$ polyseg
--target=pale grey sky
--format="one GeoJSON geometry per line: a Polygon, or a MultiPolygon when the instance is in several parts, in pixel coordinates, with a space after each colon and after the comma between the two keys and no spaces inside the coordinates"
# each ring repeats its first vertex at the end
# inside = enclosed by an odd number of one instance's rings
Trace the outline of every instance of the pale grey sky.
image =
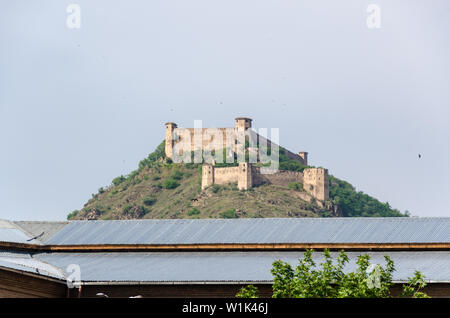
{"type": "Polygon", "coordinates": [[[331,174],[348,181],[361,190],[396,208],[421,216],[450,216],[450,2],[417,0],[364,1],[358,0],[325,1],[277,0],[194,0],[114,1],[110,0],[48,1],[0,0],[0,218],[18,220],[63,220],[69,212],[82,206],[98,188],[109,184],[114,177],[131,172],[164,138],[164,122],[173,121],[184,127],[192,127],[194,119],[202,119],[205,126],[232,126],[234,117],[245,115],[253,118],[255,127],[280,127],[280,143],[292,151],[309,150],[311,164],[328,168],[331,174]],[[75,2],[81,7],[81,29],[66,28],[66,6],[75,2]],[[381,29],[367,29],[367,7],[372,2],[381,7],[381,29]]]}

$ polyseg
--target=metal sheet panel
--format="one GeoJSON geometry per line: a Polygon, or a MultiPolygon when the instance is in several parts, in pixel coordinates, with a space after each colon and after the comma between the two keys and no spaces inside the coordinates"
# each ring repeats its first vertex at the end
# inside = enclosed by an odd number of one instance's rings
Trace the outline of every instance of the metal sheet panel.
{"type": "Polygon", "coordinates": [[[60,279],[65,281],[65,277],[65,272],[54,266],[37,259],[33,258],[28,254],[23,253],[1,252],[0,255],[0,267],[24,271],[45,276],[60,279]]]}
{"type": "Polygon", "coordinates": [[[25,243],[40,244],[40,242],[36,240],[29,240],[31,237],[21,230],[11,222],[3,220],[0,220],[0,242],[4,242],[25,243]]]}
{"type": "MultiPolygon", "coordinates": [[[[52,253],[36,254],[34,258],[59,268],[65,268],[71,264],[79,264],[81,271],[81,281],[86,282],[241,282],[269,282],[273,279],[270,271],[273,261],[281,259],[290,263],[294,266],[298,263],[298,259],[303,256],[303,252],[149,252],[129,253],[117,252],[115,253],[52,253]]],[[[394,261],[396,269],[393,279],[397,282],[403,282],[413,275],[414,271],[418,270],[425,274],[427,282],[450,282],[450,252],[441,251],[437,252],[370,252],[371,263],[385,265],[384,255],[389,255],[394,261]]],[[[356,269],[356,257],[364,252],[349,252],[350,262],[344,271],[352,271],[356,269]]],[[[314,253],[315,262],[320,263],[323,258],[322,254],[314,253]]],[[[332,256],[336,257],[337,253],[333,251],[332,256]]]]}
{"type": "Polygon", "coordinates": [[[42,221],[14,221],[13,223],[20,229],[24,232],[28,234],[29,236],[34,237],[38,236],[38,240],[43,242],[47,240],[69,223],[66,221],[62,222],[42,221]]]}
{"type": "Polygon", "coordinates": [[[109,221],[72,221],[45,243],[58,245],[69,244],[77,245],[88,244],[190,244],[213,243],[429,243],[434,242],[445,243],[450,242],[450,218],[281,218],[277,219],[208,219],[184,220],[131,220],[109,221]]]}

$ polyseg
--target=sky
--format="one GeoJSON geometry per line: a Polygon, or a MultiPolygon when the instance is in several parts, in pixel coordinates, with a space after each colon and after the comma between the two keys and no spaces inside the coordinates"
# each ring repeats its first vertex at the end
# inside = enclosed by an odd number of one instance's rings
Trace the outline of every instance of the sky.
{"type": "Polygon", "coordinates": [[[21,220],[65,220],[68,213],[81,208],[98,188],[109,185],[114,177],[131,172],[165,138],[164,122],[176,122],[179,127],[193,127],[195,120],[203,120],[203,127],[232,127],[236,116],[250,116],[255,128],[280,128],[280,145],[294,152],[308,150],[310,164],[328,168],[330,174],[350,182],[357,188],[402,211],[408,210],[413,216],[450,216],[450,1],[400,0],[389,1],[333,0],[312,1],[292,0],[158,0],[148,1],[62,0],[14,1],[0,0],[0,219],[21,220]],[[80,7],[80,28],[68,28],[67,6],[73,3],[80,7]],[[380,9],[380,28],[368,28],[366,21],[372,13],[367,11],[368,4],[377,4],[380,9]]]}

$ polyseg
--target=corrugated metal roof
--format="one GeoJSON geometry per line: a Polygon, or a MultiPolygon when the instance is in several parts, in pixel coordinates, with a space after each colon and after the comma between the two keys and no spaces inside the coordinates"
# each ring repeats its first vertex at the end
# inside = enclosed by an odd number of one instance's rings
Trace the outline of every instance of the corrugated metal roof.
{"type": "Polygon", "coordinates": [[[365,243],[446,243],[450,242],[450,218],[403,218],[290,218],[268,219],[219,219],[171,220],[131,220],[109,221],[72,221],[47,241],[46,244],[64,245],[101,244],[197,244],[220,243],[365,243]]]}
{"type": "MultiPolygon", "coordinates": [[[[132,253],[117,252],[113,253],[50,253],[37,254],[32,257],[63,269],[71,264],[80,265],[82,282],[240,282],[269,282],[273,279],[270,271],[273,262],[279,258],[295,266],[303,255],[303,252],[138,252],[132,253]]],[[[371,263],[385,265],[384,255],[389,255],[394,261],[396,269],[392,279],[397,282],[403,282],[413,275],[414,271],[418,270],[425,274],[427,282],[450,282],[450,252],[442,251],[434,252],[370,252],[371,263]]],[[[353,271],[357,268],[355,262],[358,255],[364,252],[347,252],[350,262],[344,271],[353,271]]],[[[313,254],[316,262],[320,263],[323,257],[321,253],[317,252],[313,254]]],[[[337,256],[337,252],[331,252],[333,258],[337,256]]]]}
{"type": "Polygon", "coordinates": [[[0,267],[24,271],[58,279],[65,280],[65,273],[58,268],[45,262],[31,257],[31,255],[26,253],[14,252],[0,251],[0,267]]]}
{"type": "Polygon", "coordinates": [[[66,225],[68,224],[68,221],[55,222],[51,221],[14,221],[13,223],[19,228],[31,236],[34,237],[39,236],[38,240],[43,242],[47,240],[60,230],[66,225]]]}
{"type": "Polygon", "coordinates": [[[21,243],[40,244],[40,242],[36,240],[28,240],[32,237],[25,233],[16,226],[11,222],[3,220],[0,220],[0,242],[8,242],[21,243]]]}

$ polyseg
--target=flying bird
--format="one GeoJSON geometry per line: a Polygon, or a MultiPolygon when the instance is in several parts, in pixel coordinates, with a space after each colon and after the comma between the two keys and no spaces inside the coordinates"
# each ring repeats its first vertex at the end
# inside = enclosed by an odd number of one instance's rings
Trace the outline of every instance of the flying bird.
{"type": "Polygon", "coordinates": [[[419,160],[421,158],[421,154],[420,153],[418,154],[419,160]]]}
{"type": "Polygon", "coordinates": [[[42,233],[38,235],[27,240],[27,241],[31,241],[41,237],[44,233],[43,231],[42,233]]]}

